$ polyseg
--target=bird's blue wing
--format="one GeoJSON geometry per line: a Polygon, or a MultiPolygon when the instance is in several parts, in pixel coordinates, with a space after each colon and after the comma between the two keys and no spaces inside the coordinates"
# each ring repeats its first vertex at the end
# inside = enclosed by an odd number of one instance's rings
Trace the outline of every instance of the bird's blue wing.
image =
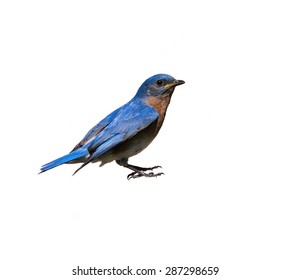
{"type": "Polygon", "coordinates": [[[122,110],[125,105],[122,106],[111,113],[92,128],[91,128],[82,140],[75,146],[71,152],[75,151],[76,150],[85,145],[91,141],[103,130],[107,127],[122,110]]]}
{"type": "Polygon", "coordinates": [[[137,101],[136,100],[132,101],[126,104],[126,106],[115,118],[91,143],[88,148],[89,152],[94,151],[109,139],[113,140],[116,135],[116,145],[132,137],[145,128],[158,118],[158,112],[153,108],[149,106],[141,100],[137,101]],[[122,138],[119,136],[122,135],[122,138]]]}
{"type": "Polygon", "coordinates": [[[159,115],[157,111],[153,108],[149,106],[141,100],[137,101],[133,100],[128,103],[125,106],[115,117],[95,138],[88,146],[88,150],[91,155],[88,159],[75,173],[85,166],[85,165],[99,157],[114,147],[137,134],[140,131],[144,129],[157,119],[159,115]]]}
{"type": "Polygon", "coordinates": [[[101,121],[90,130],[85,136],[74,148],[70,153],[53,161],[46,164],[41,167],[41,173],[58,166],[64,163],[71,163],[84,162],[85,158],[89,158],[90,156],[88,149],[87,149],[90,144],[91,141],[96,138],[98,134],[102,132],[115,118],[122,111],[126,104],[121,107],[117,109],[110,114],[101,121]]]}

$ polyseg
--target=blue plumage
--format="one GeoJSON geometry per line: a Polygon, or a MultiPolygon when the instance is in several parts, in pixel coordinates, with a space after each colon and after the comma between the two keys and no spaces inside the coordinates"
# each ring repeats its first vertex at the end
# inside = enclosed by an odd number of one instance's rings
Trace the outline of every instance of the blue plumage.
{"type": "Polygon", "coordinates": [[[42,166],[41,168],[41,172],[43,172],[58,166],[64,164],[64,163],[68,163],[74,160],[76,160],[84,157],[89,156],[89,153],[85,146],[83,147],[78,149],[68,154],[53,161],[42,166]]]}
{"type": "Polygon", "coordinates": [[[144,176],[149,177],[155,177],[164,173],[153,174],[153,172],[147,173],[145,171],[153,169],[157,167],[150,168],[146,168],[135,166],[128,164],[128,158],[139,153],[148,146],[158,133],[163,123],[168,105],[175,87],[184,83],[184,81],[176,80],[171,76],[164,74],[158,74],[146,80],[140,87],[133,99],[110,114],[91,129],[79,143],[74,148],[70,153],[62,157],[44,165],[41,168],[41,173],[65,163],[83,163],[79,169],[77,169],[75,173],[90,162],[101,162],[102,165],[115,160],[118,164],[130,169],[134,172],[128,175],[128,179],[144,176]]]}

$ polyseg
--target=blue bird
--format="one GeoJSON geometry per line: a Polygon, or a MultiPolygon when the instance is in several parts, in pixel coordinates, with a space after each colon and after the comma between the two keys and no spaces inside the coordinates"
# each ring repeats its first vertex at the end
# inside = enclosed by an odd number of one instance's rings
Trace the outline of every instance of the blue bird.
{"type": "Polygon", "coordinates": [[[164,173],[154,173],[152,170],[161,166],[157,166],[146,168],[129,164],[127,159],[139,153],[147,147],[157,135],[163,123],[170,100],[176,86],[186,83],[184,81],[175,79],[171,76],[166,74],[158,74],[149,78],[141,85],[136,94],[130,101],[111,113],[92,128],[78,144],[73,149],[70,153],[42,166],[40,173],[44,172],[65,163],[84,163],[72,174],[74,174],[89,163],[101,162],[100,167],[115,160],[117,164],[134,171],[127,176],[128,179],[142,177],[156,177],[164,173]]]}

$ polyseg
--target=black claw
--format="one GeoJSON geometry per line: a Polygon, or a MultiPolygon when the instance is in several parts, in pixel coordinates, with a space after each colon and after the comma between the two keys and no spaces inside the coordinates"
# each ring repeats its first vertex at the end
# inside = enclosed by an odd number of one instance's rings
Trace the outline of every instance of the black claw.
{"type": "Polygon", "coordinates": [[[165,175],[163,172],[157,173],[156,174],[152,172],[148,174],[149,176],[147,177],[156,177],[157,179],[158,176],[165,175]]]}
{"type": "Polygon", "coordinates": [[[133,179],[143,176],[143,175],[137,172],[134,172],[130,173],[127,177],[128,180],[132,179],[133,177],[133,179]]]}
{"type": "Polygon", "coordinates": [[[127,168],[132,170],[133,172],[128,175],[127,178],[129,180],[133,178],[133,179],[143,177],[157,177],[164,174],[163,172],[159,173],[150,172],[146,173],[146,171],[151,171],[158,168],[162,168],[161,166],[157,165],[158,166],[148,167],[141,167],[133,165],[127,164],[127,161],[125,165],[120,164],[118,161],[116,162],[123,166],[127,168]]]}
{"type": "Polygon", "coordinates": [[[151,170],[150,171],[157,168],[163,168],[160,166],[146,167],[141,167],[132,165],[128,165],[133,168],[135,168],[131,170],[143,171],[147,171],[151,170]]]}
{"type": "Polygon", "coordinates": [[[152,173],[154,172],[147,173],[140,171],[136,171],[131,173],[127,176],[127,178],[128,180],[142,177],[157,177],[163,175],[165,174],[163,172],[157,173],[152,173]]]}
{"type": "Polygon", "coordinates": [[[151,170],[159,168],[162,168],[162,166],[158,166],[160,165],[156,166],[155,166],[149,169],[151,170]]]}

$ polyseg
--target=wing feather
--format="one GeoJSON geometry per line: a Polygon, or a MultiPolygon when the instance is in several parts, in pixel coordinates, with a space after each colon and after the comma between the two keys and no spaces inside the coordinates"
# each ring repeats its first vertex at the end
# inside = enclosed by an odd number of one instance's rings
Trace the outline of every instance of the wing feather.
{"type": "Polygon", "coordinates": [[[130,102],[126,104],[126,105],[105,128],[97,134],[93,140],[88,144],[88,150],[91,156],[83,164],[80,168],[76,170],[74,174],[90,162],[93,161],[119,144],[132,137],[140,131],[144,129],[157,119],[159,115],[157,111],[153,108],[149,106],[142,101],[136,101],[130,102]]]}

